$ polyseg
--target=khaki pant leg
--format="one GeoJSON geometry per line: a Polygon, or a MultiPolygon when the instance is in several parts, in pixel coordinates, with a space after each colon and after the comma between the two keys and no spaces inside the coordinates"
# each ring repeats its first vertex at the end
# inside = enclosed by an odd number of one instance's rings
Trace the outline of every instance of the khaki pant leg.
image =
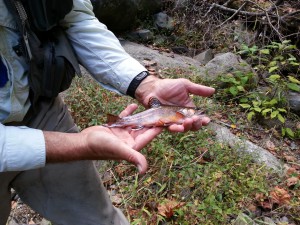
{"type": "Polygon", "coordinates": [[[8,172],[4,173],[0,173],[0,225],[5,225],[9,216],[11,208],[11,198],[10,183],[16,176],[19,172],[8,172]]]}
{"type": "MultiPolygon", "coordinates": [[[[110,224],[123,225],[128,225],[129,223],[123,214],[113,206],[103,185],[92,161],[77,161],[79,162],[66,163],[48,164],[43,168],[21,172],[15,178],[10,184],[17,192],[23,201],[47,219],[55,224],[70,225],[106,225],[110,224]]],[[[47,102],[41,102],[39,114],[25,123],[27,126],[44,130],[52,131],[73,132],[79,132],[73,121],[65,105],[59,97],[55,101],[47,102]]]]}

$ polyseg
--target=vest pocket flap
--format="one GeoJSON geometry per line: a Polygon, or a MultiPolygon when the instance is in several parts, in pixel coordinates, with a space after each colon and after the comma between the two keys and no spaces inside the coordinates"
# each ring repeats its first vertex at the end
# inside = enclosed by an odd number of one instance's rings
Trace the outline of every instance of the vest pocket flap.
{"type": "Polygon", "coordinates": [[[53,30],[54,34],[55,32],[55,37],[57,41],[55,42],[56,46],[55,51],[55,55],[63,57],[71,64],[75,71],[78,76],[81,76],[81,72],[78,61],[76,57],[75,53],[66,36],[64,32],[61,28],[58,27],[53,30]]]}

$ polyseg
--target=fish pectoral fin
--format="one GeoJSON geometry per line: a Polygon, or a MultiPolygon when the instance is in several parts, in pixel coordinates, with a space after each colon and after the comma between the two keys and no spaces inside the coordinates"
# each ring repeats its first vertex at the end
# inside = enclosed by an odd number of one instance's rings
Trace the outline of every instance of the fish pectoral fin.
{"type": "Polygon", "coordinates": [[[176,119],[184,119],[185,117],[185,116],[182,112],[178,111],[177,110],[175,117],[176,115],[176,119]]]}
{"type": "Polygon", "coordinates": [[[109,124],[110,124],[114,123],[120,119],[120,117],[115,115],[109,114],[107,114],[107,119],[106,123],[109,124]]]}
{"type": "Polygon", "coordinates": [[[157,108],[161,106],[162,105],[160,101],[155,97],[151,97],[149,100],[148,105],[150,108],[157,108]]]}

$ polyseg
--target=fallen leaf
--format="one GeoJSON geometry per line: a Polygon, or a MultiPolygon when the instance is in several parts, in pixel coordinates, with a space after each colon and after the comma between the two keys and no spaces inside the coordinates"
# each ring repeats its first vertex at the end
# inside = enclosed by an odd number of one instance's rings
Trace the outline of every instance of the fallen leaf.
{"type": "Polygon", "coordinates": [[[271,210],[273,206],[272,202],[262,193],[257,193],[255,197],[256,201],[257,201],[259,206],[266,210],[271,210]]]}
{"type": "Polygon", "coordinates": [[[15,209],[18,204],[16,201],[12,201],[11,204],[11,209],[15,209]]]}
{"type": "Polygon", "coordinates": [[[257,209],[257,207],[253,204],[251,204],[247,206],[247,209],[251,212],[255,212],[257,209]]]}
{"type": "Polygon", "coordinates": [[[290,175],[297,174],[297,170],[295,168],[291,167],[289,167],[286,173],[288,175],[290,175]]]}
{"type": "Polygon", "coordinates": [[[286,161],[290,162],[294,162],[298,160],[293,156],[288,155],[284,155],[284,157],[286,160],[286,161]]]}
{"type": "Polygon", "coordinates": [[[110,197],[113,204],[119,205],[120,204],[123,202],[123,199],[121,194],[117,194],[115,195],[110,197]]]}
{"type": "Polygon", "coordinates": [[[268,140],[265,145],[267,150],[272,151],[276,150],[275,149],[275,145],[272,141],[268,140]]]}
{"type": "Polygon", "coordinates": [[[174,214],[174,210],[179,208],[186,204],[182,202],[178,202],[175,200],[169,200],[167,199],[163,204],[159,204],[158,208],[157,206],[158,212],[159,214],[167,218],[171,218],[174,214]]]}
{"type": "Polygon", "coordinates": [[[261,201],[260,205],[263,209],[270,210],[273,208],[273,205],[271,201],[267,200],[266,200],[262,202],[261,201]]]}
{"type": "Polygon", "coordinates": [[[290,201],[291,197],[285,189],[277,187],[275,187],[273,191],[270,192],[270,195],[272,202],[277,204],[280,205],[288,204],[290,201]]]}
{"type": "Polygon", "coordinates": [[[287,179],[286,182],[288,187],[294,186],[295,185],[299,182],[299,178],[295,177],[291,177],[287,179]]]}

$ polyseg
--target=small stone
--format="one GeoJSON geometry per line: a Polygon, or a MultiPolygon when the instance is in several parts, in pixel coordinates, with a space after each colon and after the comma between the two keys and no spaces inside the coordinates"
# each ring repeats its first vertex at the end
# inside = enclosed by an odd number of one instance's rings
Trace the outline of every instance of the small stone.
{"type": "Polygon", "coordinates": [[[233,223],[233,225],[256,225],[256,224],[250,217],[243,213],[242,213],[240,214],[239,214],[237,218],[233,223]]]}
{"type": "Polygon", "coordinates": [[[270,225],[276,225],[276,224],[272,219],[268,217],[264,217],[264,220],[265,224],[270,225]]]}

